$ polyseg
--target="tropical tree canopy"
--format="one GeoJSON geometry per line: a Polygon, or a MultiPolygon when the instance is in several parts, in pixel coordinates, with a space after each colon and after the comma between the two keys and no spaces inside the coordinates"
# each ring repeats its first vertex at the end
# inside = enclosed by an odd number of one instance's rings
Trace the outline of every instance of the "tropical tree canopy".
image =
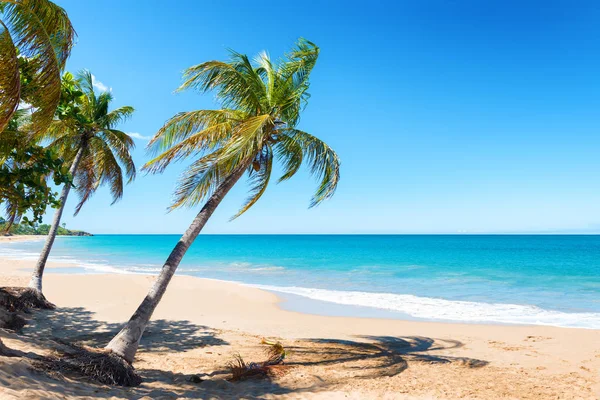
{"type": "Polygon", "coordinates": [[[114,203],[122,197],[124,184],[132,181],[137,173],[130,152],[135,146],[133,139],[125,133],[115,128],[122,122],[129,118],[134,112],[133,107],[127,106],[108,111],[113,97],[110,92],[95,93],[93,82],[93,75],[88,71],[82,71],[76,78],[68,72],[63,77],[63,95],[58,108],[57,117],[43,133],[39,135],[39,139],[50,143],[47,147],[59,153],[67,163],[71,164],[80,148],[84,153],[74,176],[74,187],[80,198],[74,214],[79,212],[84,203],[92,196],[99,187],[105,184],[109,185],[114,203]]]}
{"type": "Polygon", "coordinates": [[[74,42],[75,32],[65,10],[48,0],[0,0],[0,132],[4,131],[21,102],[28,103],[33,111],[30,130],[40,133],[51,123],[60,98],[61,88],[61,74],[74,42]]]}
{"type": "Polygon", "coordinates": [[[28,135],[20,129],[27,125],[31,114],[26,110],[18,110],[13,117],[2,134],[2,140],[0,140],[0,203],[3,203],[5,214],[11,222],[18,223],[22,216],[25,223],[41,222],[47,206],[58,207],[57,193],[48,185],[47,180],[51,177],[55,185],[59,185],[71,182],[67,167],[59,156],[51,149],[44,148],[27,140],[28,135]],[[30,213],[32,218],[28,217],[25,213],[30,213]]]}
{"type": "Polygon", "coordinates": [[[147,149],[156,156],[145,165],[144,169],[152,173],[162,172],[170,163],[191,156],[197,156],[196,160],[185,170],[178,183],[171,209],[183,206],[194,206],[209,197],[222,181],[239,168],[246,168],[252,185],[250,197],[233,219],[248,210],[264,193],[270,180],[274,158],[282,164],[284,171],[278,182],[289,179],[298,171],[304,161],[308,163],[311,172],[319,181],[319,186],[309,206],[314,206],[333,195],[339,181],[339,159],[335,152],[324,142],[308,133],[296,128],[302,111],[309,97],[309,76],[318,58],[319,48],[314,44],[301,38],[292,50],[277,62],[273,62],[267,53],[263,52],[251,60],[245,55],[232,51],[230,62],[210,61],[188,68],[184,75],[184,82],[178,90],[194,89],[202,92],[215,91],[217,99],[223,108],[216,110],[202,110],[179,113],[169,120],[150,141],[147,149]]]}

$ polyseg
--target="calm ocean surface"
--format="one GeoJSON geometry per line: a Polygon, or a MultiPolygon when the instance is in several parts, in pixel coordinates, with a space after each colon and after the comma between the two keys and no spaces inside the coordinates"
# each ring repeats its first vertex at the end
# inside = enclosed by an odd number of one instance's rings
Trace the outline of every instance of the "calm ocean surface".
{"type": "MultiPolygon", "coordinates": [[[[369,307],[375,313],[382,310],[397,312],[408,316],[433,320],[475,322],[537,324],[600,329],[600,236],[589,235],[269,235],[201,235],[188,252],[178,270],[178,274],[242,282],[278,292],[341,305],[369,307]]],[[[157,273],[179,236],[175,235],[99,235],[92,237],[59,237],[55,244],[50,260],[68,262],[73,267],[60,272],[85,273],[157,273]]],[[[35,258],[43,245],[42,241],[0,244],[0,257],[35,258]]]]}

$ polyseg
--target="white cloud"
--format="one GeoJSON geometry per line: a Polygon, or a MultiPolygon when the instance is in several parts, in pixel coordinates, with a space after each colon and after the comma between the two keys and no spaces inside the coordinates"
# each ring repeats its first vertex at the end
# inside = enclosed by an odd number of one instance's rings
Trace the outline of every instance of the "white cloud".
{"type": "Polygon", "coordinates": [[[109,87],[104,84],[100,81],[96,79],[96,78],[92,73],[92,85],[99,90],[103,92],[112,92],[112,88],[109,87]]]}
{"type": "Polygon", "coordinates": [[[139,133],[133,132],[129,132],[127,133],[130,137],[141,140],[148,141],[152,138],[148,136],[144,136],[139,133]]]}

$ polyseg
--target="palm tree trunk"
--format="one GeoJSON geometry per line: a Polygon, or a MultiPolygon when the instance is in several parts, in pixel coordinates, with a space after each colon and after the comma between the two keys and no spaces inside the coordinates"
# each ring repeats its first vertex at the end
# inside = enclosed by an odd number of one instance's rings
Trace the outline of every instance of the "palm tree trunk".
{"type": "MultiPolygon", "coordinates": [[[[60,205],[56,212],[44,246],[33,272],[28,287],[41,294],[42,290],[42,278],[45,266],[55,238],[66,203],[67,198],[72,184],[65,183],[62,189],[60,197],[60,205]]],[[[71,177],[74,177],[76,171],[85,151],[86,145],[84,141],[79,149],[69,170],[71,177]]]]}
{"type": "Polygon", "coordinates": [[[10,231],[15,221],[16,217],[16,213],[13,213],[9,218],[7,222],[5,223],[7,224],[4,232],[5,235],[9,235],[10,233],[10,231]]]}
{"type": "Polygon", "coordinates": [[[131,364],[134,358],[147,325],[166,290],[182,259],[210,217],[226,195],[242,176],[250,164],[245,163],[223,181],[204,205],[192,223],[179,240],[171,252],[150,290],[140,305],[124,327],[105,347],[124,359],[131,364]]]}
{"type": "Polygon", "coordinates": [[[180,239],[165,262],[159,275],[143,301],[130,319],[120,332],[107,344],[106,348],[132,364],[146,326],[165,292],[170,281],[183,257],[224,197],[241,177],[250,164],[245,162],[241,167],[236,170],[222,182],[197,215],[187,230],[180,239]]]}

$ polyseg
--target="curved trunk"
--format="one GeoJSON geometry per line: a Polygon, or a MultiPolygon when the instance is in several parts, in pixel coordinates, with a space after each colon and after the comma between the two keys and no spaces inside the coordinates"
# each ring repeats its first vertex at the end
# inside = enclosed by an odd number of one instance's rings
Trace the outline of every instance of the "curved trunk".
{"type": "Polygon", "coordinates": [[[166,290],[169,283],[184,255],[203,228],[208,220],[224,197],[241,177],[249,164],[245,163],[222,182],[206,203],[178,242],[165,262],[159,275],[143,301],[128,322],[116,336],[108,343],[107,348],[130,363],[134,360],[141,338],[150,319],[166,290]]]}
{"type": "MultiPolygon", "coordinates": [[[[40,293],[42,292],[42,278],[45,266],[50,252],[55,239],[56,235],[71,186],[71,184],[65,183],[62,189],[60,197],[60,205],[55,213],[52,225],[49,231],[47,239],[41,253],[33,272],[31,279],[28,286],[32,289],[40,293]]],[[[75,157],[69,171],[69,172],[73,178],[84,153],[86,145],[82,144],[75,157]]]]}
{"type": "Polygon", "coordinates": [[[10,233],[10,231],[14,223],[16,218],[16,214],[12,214],[9,218],[10,219],[6,222],[7,224],[5,229],[4,232],[5,235],[9,235],[10,233]]]}

